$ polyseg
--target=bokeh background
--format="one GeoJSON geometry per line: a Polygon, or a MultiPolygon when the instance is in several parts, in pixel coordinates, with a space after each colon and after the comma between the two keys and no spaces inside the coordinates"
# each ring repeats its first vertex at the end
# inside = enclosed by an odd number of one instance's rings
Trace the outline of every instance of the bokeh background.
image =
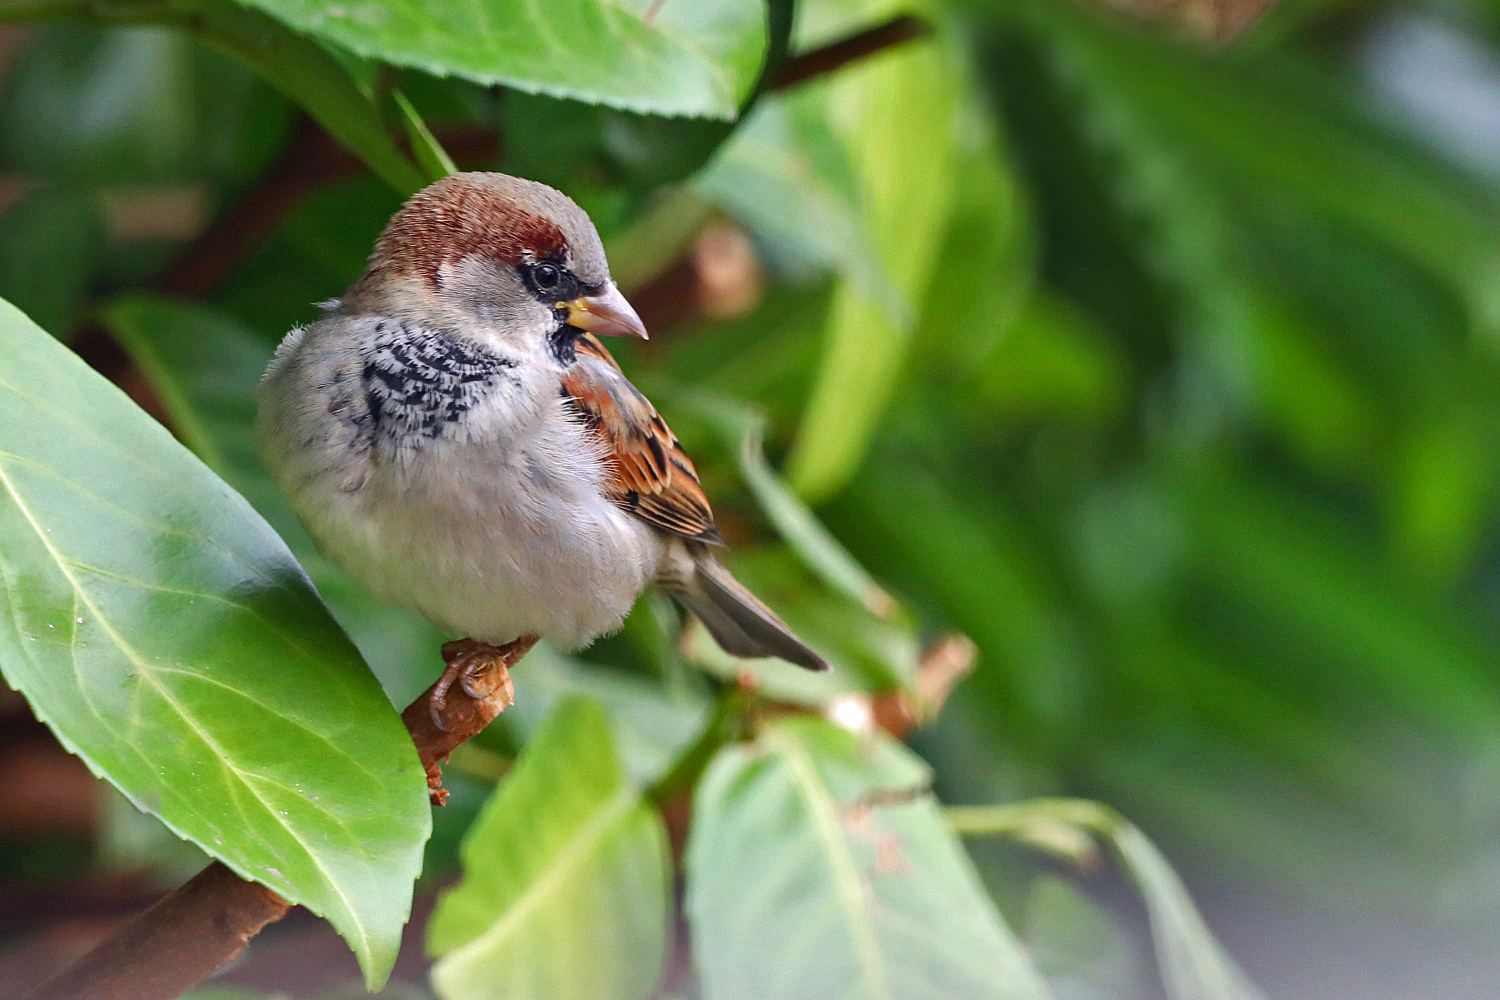
{"type": "MultiPolygon", "coordinates": [[[[400,85],[462,166],[518,173],[559,185],[589,209],[654,339],[620,356],[696,456],[743,575],[842,664],[830,688],[768,673],[767,689],[791,701],[907,686],[974,666],[911,737],[951,804],[1075,794],[1104,801],[1140,825],[1178,866],[1220,940],[1271,998],[1476,999],[1500,996],[1500,39],[1500,6],[1488,0],[1432,2],[1141,0],[951,0],[912,7],[813,0],[797,4],[796,52],[900,14],[878,54],[766,94],[739,126],[663,118],[406,72],[400,85]],[[794,496],[807,503],[849,556],[827,548],[794,496]]],[[[68,25],[0,28],[0,291],[170,425],[287,535],[398,704],[430,680],[437,638],[422,624],[373,602],[312,552],[258,469],[250,442],[254,381],[278,337],[351,281],[398,197],[276,92],[222,56],[168,30],[68,25]]],[[[20,981],[202,862],[73,763],[8,692],[0,732],[0,981],[20,981]]],[[[457,768],[455,805],[441,814],[427,877],[439,885],[484,788],[553,695],[573,684],[614,691],[639,714],[643,760],[694,731],[678,708],[706,683],[697,666],[732,672],[655,600],[579,662],[544,655],[517,673],[522,704],[457,768]]],[[[1118,877],[1019,848],[979,844],[975,856],[1009,920],[1049,956],[1059,997],[1154,997],[1138,907],[1118,877]]],[[[340,946],[294,920],[267,946],[283,957],[245,980],[286,989],[340,946]]]]}

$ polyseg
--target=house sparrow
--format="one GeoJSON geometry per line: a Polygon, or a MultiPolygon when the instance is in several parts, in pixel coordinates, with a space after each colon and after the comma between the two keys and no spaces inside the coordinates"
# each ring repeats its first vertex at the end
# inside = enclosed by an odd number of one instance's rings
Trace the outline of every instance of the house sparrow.
{"type": "Polygon", "coordinates": [[[722,544],[694,467],[653,405],[631,384],[595,335],[648,336],[638,316],[611,280],[600,239],[585,211],[552,187],[496,173],[459,173],[436,182],[411,198],[381,233],[364,273],[320,320],[286,335],[261,382],[258,429],[263,460],[320,548],[385,599],[415,609],[441,628],[468,637],[443,646],[447,668],[430,698],[435,720],[454,681],[476,698],[500,691],[507,705],[512,697],[507,667],[541,636],[574,650],[617,628],[645,586],[654,581],[700,619],[723,649],[740,657],[774,656],[816,671],[828,665],[718,562],[710,549],[722,544]]]}

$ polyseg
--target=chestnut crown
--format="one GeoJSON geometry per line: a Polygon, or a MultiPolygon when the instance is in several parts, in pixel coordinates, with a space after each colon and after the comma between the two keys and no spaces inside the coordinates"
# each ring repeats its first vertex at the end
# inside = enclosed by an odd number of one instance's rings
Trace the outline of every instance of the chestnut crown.
{"type": "MultiPolygon", "coordinates": [[[[392,218],[377,241],[369,263],[370,271],[393,271],[417,276],[434,289],[442,287],[446,269],[463,263],[467,258],[485,258],[518,269],[544,286],[551,281],[576,280],[578,293],[596,290],[609,283],[609,274],[602,245],[590,218],[571,198],[544,184],[499,173],[467,172],[448,176],[419,191],[392,218]]],[[[551,294],[557,286],[536,289],[551,294]]]]}

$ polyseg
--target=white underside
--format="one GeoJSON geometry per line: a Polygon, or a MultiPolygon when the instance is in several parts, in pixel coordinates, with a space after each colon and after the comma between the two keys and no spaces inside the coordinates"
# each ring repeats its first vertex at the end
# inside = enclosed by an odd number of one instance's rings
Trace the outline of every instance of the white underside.
{"type": "Polygon", "coordinates": [[[261,433],[264,459],[319,547],[383,598],[413,608],[450,633],[497,643],[536,633],[573,649],[616,629],[661,562],[663,543],[657,532],[602,497],[600,455],[560,398],[556,373],[542,364],[517,366],[519,384],[508,383],[491,403],[466,415],[462,427],[437,440],[414,440],[401,448],[357,454],[347,421],[329,412],[331,373],[357,365],[352,336],[336,327],[361,321],[334,317],[315,325],[298,342],[288,337],[263,386],[261,433]]]}

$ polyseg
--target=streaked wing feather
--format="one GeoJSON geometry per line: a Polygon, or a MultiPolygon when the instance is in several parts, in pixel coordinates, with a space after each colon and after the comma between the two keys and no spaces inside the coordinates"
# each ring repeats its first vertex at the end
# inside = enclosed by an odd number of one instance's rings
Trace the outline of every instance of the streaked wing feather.
{"type": "Polygon", "coordinates": [[[721,544],[713,515],[693,465],[664,420],[647,399],[625,377],[606,349],[592,335],[583,335],[575,343],[577,359],[563,374],[562,391],[572,402],[588,426],[598,433],[606,449],[610,478],[606,485],[607,496],[617,505],[661,529],[701,542],[721,544]]]}

